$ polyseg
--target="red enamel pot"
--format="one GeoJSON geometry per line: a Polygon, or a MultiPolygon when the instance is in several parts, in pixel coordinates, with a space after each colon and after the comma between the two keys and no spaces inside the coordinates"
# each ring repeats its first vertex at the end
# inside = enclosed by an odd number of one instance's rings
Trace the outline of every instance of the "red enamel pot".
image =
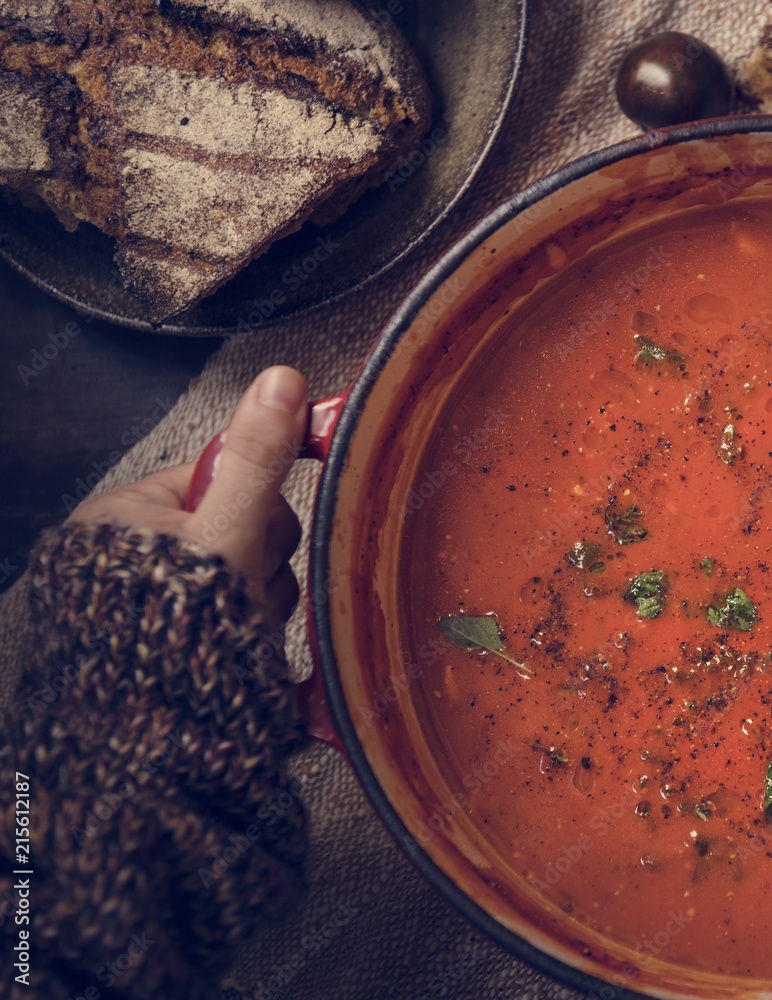
{"type": "MultiPolygon", "coordinates": [[[[530,294],[589,248],[613,242],[620,234],[701,203],[765,196],[772,190],[772,118],[759,116],[717,120],[650,133],[578,160],[505,202],[463,239],[424,277],[387,325],[349,390],[311,409],[311,448],[324,462],[312,527],[309,615],[316,666],[315,690],[308,698],[311,731],[343,748],[380,816],[423,875],[475,925],[514,954],[565,983],[602,1000],[647,996],[709,1000],[772,997],[772,983],[737,979],[661,961],[571,921],[544,900],[534,888],[511,874],[473,814],[459,809],[444,824],[427,825],[438,806],[454,797],[416,709],[421,659],[405,647],[400,623],[405,613],[400,585],[400,541],[425,444],[456,387],[499,340],[510,310],[527,308],[530,294]],[[558,235],[567,257],[544,251],[558,235]]],[[[213,442],[200,463],[191,500],[203,495],[218,445],[213,442]]]]}

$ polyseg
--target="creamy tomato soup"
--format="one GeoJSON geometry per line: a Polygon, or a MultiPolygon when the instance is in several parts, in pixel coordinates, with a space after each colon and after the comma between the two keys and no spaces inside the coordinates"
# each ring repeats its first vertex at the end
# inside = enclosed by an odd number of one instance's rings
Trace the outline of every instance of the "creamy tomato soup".
{"type": "Polygon", "coordinates": [[[438,750],[447,783],[510,869],[565,913],[566,940],[580,924],[649,958],[734,976],[772,978],[772,824],[765,812],[765,784],[772,753],[772,213],[768,205],[747,202],[696,210],[677,223],[650,226],[567,268],[530,300],[450,400],[425,451],[407,506],[402,564],[407,643],[421,668],[414,693],[422,725],[438,750]],[[502,653],[459,646],[447,626],[489,616],[502,653]]]}

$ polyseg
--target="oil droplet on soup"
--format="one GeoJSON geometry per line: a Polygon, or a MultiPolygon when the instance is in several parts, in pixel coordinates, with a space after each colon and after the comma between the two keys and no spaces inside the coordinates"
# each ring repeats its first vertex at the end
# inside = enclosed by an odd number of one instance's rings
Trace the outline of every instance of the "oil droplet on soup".
{"type": "Polygon", "coordinates": [[[464,794],[464,777],[498,751],[506,762],[464,802],[477,827],[486,831],[502,870],[532,886],[564,914],[566,942],[582,924],[640,953],[690,968],[734,976],[772,979],[772,826],[764,810],[765,776],[772,757],[772,339],[772,211],[767,205],[729,202],[621,238],[609,249],[572,264],[510,316],[511,325],[455,392],[425,451],[417,480],[451,460],[455,472],[444,488],[407,518],[400,569],[416,604],[403,625],[415,651],[438,639],[437,622],[463,605],[466,615],[495,613],[505,651],[536,672],[529,679],[497,658],[445,642],[436,664],[427,663],[413,691],[421,723],[434,741],[448,786],[464,794]],[[453,445],[478,432],[492,406],[502,416],[470,461],[458,462],[453,445]],[[452,667],[452,698],[445,693],[448,665],[452,667]],[[450,535],[454,562],[437,557],[447,550],[450,535]]]}

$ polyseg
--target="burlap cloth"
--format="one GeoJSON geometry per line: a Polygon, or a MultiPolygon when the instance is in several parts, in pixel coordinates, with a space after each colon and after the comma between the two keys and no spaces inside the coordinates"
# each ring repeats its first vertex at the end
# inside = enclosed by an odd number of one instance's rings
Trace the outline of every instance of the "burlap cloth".
{"type": "MultiPolygon", "coordinates": [[[[636,133],[619,111],[614,99],[614,75],[626,46],[654,31],[670,28],[691,32],[716,48],[733,68],[748,56],[772,10],[772,4],[757,0],[717,3],[705,0],[532,0],[529,47],[522,83],[500,138],[471,191],[434,235],[400,265],[349,298],[252,334],[241,334],[224,343],[167,418],[113,468],[97,491],[144,476],[162,466],[194,459],[211,436],[225,424],[243,389],[260,369],[277,362],[294,365],[308,376],[313,396],[326,396],[346,386],[387,318],[422,273],[463,232],[506,197],[573,158],[636,133]]],[[[227,981],[229,1000],[337,1000],[371,998],[473,997],[554,1000],[581,996],[522,964],[476,933],[414,870],[384,831],[346,762],[331,749],[316,747],[299,756],[294,765],[311,818],[313,847],[308,871],[311,886],[296,913],[281,926],[258,929],[255,943],[243,950],[227,981]]],[[[24,580],[0,604],[0,667],[5,680],[0,705],[21,669],[24,580]]],[[[317,472],[309,463],[298,463],[285,492],[305,524],[309,523],[317,472]]],[[[302,614],[297,614],[288,628],[288,655],[300,674],[311,670],[302,614]]],[[[307,552],[299,551],[295,571],[304,581],[307,552]]]]}

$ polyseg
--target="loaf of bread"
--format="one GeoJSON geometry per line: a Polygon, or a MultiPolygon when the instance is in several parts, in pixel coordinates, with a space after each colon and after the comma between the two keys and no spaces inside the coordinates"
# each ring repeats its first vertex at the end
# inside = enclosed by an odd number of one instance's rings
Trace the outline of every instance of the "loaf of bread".
{"type": "Polygon", "coordinates": [[[355,0],[0,0],[0,182],[30,203],[44,203],[71,229],[85,220],[116,239],[116,264],[128,288],[143,302],[151,322],[167,320],[207,296],[275,242],[311,218],[324,221],[339,213],[368,187],[379,184],[391,166],[428,129],[429,92],[419,64],[390,20],[355,0]]]}

